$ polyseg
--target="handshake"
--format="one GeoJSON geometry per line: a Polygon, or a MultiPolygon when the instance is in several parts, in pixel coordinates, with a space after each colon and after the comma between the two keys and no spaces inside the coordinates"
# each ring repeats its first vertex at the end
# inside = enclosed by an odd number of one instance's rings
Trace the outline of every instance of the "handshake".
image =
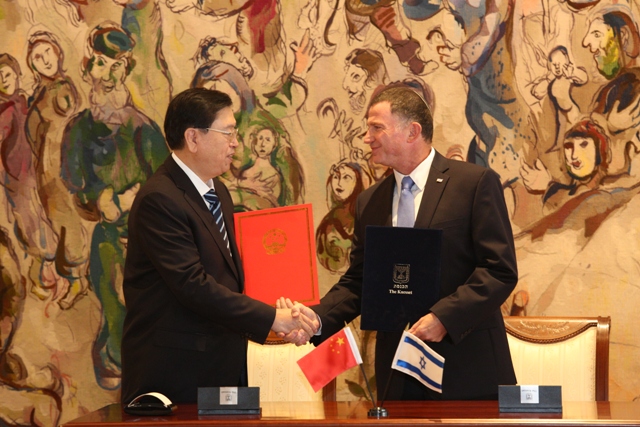
{"type": "Polygon", "coordinates": [[[271,328],[279,338],[281,338],[288,342],[293,343],[299,346],[307,343],[312,336],[316,334],[320,327],[320,321],[318,315],[311,309],[297,302],[293,302],[287,298],[281,297],[276,302],[276,316],[273,324],[271,328]]]}

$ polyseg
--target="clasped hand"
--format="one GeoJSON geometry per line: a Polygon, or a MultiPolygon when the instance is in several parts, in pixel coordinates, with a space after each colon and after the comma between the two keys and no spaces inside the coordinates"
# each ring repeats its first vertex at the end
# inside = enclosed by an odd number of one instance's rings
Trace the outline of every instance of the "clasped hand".
{"type": "Polygon", "coordinates": [[[299,346],[307,343],[311,336],[315,335],[320,326],[320,322],[316,313],[309,308],[297,302],[293,302],[287,298],[282,297],[276,301],[276,317],[272,329],[278,336],[288,342],[293,343],[299,346]]]}

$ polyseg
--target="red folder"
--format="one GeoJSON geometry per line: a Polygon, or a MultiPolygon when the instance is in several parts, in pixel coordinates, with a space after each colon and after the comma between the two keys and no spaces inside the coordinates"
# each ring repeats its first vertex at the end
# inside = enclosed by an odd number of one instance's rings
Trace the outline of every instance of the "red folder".
{"type": "Polygon", "coordinates": [[[307,305],[319,304],[319,298],[314,231],[311,203],[249,212],[236,213],[234,217],[236,238],[245,275],[245,294],[274,306],[277,299],[283,296],[307,305]]]}

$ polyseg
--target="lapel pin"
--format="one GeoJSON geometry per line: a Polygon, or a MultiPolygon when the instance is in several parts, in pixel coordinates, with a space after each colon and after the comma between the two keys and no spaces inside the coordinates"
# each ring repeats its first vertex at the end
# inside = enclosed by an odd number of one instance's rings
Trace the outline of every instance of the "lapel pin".
{"type": "Polygon", "coordinates": [[[443,179],[442,178],[438,178],[435,180],[439,183],[443,182],[443,179]]]}

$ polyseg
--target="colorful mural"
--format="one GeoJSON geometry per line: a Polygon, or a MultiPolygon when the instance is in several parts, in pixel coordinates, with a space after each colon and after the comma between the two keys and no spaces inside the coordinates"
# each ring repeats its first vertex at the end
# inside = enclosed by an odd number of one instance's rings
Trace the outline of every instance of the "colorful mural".
{"type": "MultiPolygon", "coordinates": [[[[612,316],[610,399],[633,400],[640,398],[640,380],[625,373],[640,371],[640,346],[633,328],[640,320],[636,306],[640,301],[640,155],[640,6],[637,0],[230,0],[0,0],[0,174],[4,188],[0,195],[0,425],[57,425],[120,399],[120,336],[125,307],[121,291],[123,259],[127,249],[126,216],[138,189],[168,154],[162,131],[165,109],[172,95],[190,87],[214,88],[231,94],[241,141],[232,168],[224,177],[238,211],[307,203],[313,203],[321,289],[324,293],[348,266],[355,197],[390,171],[370,162],[369,148],[363,142],[366,103],[379,86],[401,82],[419,89],[434,113],[434,148],[447,157],[485,165],[500,173],[518,249],[519,285],[502,309],[506,315],[612,316]]],[[[364,399],[362,374],[353,371],[339,380],[339,399],[364,399]]],[[[368,377],[372,375],[371,352],[375,334],[360,332],[368,377]]]]}

